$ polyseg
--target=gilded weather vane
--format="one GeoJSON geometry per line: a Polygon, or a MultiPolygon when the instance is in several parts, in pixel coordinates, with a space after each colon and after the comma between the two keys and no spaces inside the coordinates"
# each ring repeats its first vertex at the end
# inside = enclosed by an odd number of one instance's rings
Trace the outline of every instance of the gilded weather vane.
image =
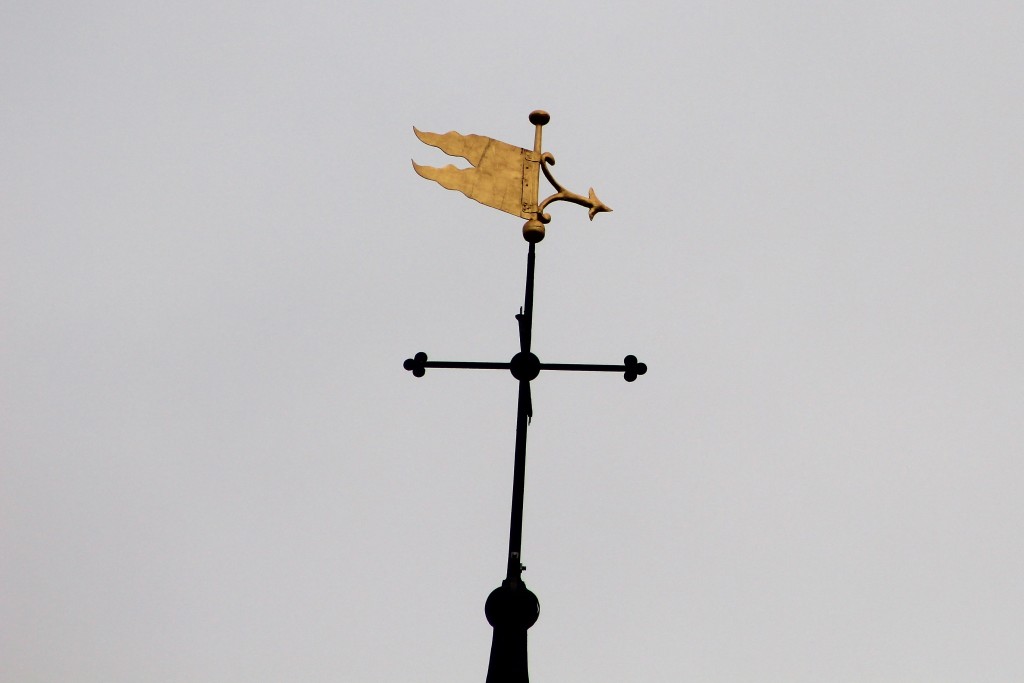
{"type": "Polygon", "coordinates": [[[506,579],[486,598],[485,615],[494,629],[486,683],[528,683],[527,650],[527,631],[539,617],[539,601],[522,580],[521,550],[527,428],[533,415],[530,383],[542,370],[620,372],[628,383],[647,372],[647,366],[632,355],[626,356],[621,365],[542,363],[531,350],[534,289],[535,249],[551,219],[544,209],[554,201],[568,201],[588,208],[591,221],[597,213],[611,211],[590,189],[587,197],[565,190],[553,177],[549,167],[555,164],[554,157],[541,149],[542,127],[551,119],[545,111],[533,111],[529,118],[535,127],[534,150],[528,150],[482,136],[456,133],[436,134],[413,130],[420,140],[451,155],[465,158],[472,166],[462,170],[452,165],[439,168],[412,164],[418,174],[486,205],[525,219],[523,234],[529,245],[524,305],[517,316],[521,349],[507,362],[430,361],[423,351],[404,362],[404,368],[421,378],[428,368],[507,369],[519,383],[511,516],[506,579]],[[541,171],[557,192],[539,202],[539,176],[541,171]]]}
{"type": "Polygon", "coordinates": [[[598,199],[592,187],[587,198],[566,190],[554,178],[549,168],[556,163],[552,154],[542,151],[542,128],[551,119],[545,111],[535,111],[530,114],[530,122],[535,125],[534,150],[529,150],[479,135],[465,135],[452,131],[445,134],[422,132],[414,128],[415,135],[423,142],[440,149],[450,156],[462,157],[471,164],[471,168],[461,169],[451,165],[440,168],[420,165],[413,161],[413,167],[420,176],[437,182],[447,189],[457,190],[480,203],[529,220],[523,227],[524,237],[531,242],[537,242],[544,238],[545,226],[552,218],[543,210],[554,201],[568,201],[588,208],[591,221],[597,213],[613,211],[598,199]],[[539,175],[541,171],[557,192],[538,203],[539,175]]]}

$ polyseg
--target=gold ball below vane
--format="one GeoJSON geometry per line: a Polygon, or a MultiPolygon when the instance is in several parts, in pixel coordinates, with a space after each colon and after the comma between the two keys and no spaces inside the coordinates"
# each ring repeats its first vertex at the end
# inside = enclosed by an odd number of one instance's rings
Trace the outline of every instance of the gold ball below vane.
{"type": "Polygon", "coordinates": [[[523,225],[523,235],[525,240],[531,243],[536,243],[542,240],[545,235],[545,227],[543,223],[536,218],[531,218],[523,225]]]}

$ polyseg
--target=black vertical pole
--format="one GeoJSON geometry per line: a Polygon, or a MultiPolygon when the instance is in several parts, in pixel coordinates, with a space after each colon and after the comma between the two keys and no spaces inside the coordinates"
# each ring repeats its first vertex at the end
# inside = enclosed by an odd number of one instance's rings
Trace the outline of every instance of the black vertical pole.
{"type": "Polygon", "coordinates": [[[527,354],[531,352],[532,336],[532,325],[534,290],[535,250],[535,243],[530,241],[529,245],[524,310],[521,322],[521,351],[527,354]]]}
{"type": "Polygon", "coordinates": [[[521,549],[524,499],[526,447],[528,424],[532,411],[529,381],[535,377],[521,367],[531,353],[535,258],[535,243],[530,242],[529,246],[524,309],[522,314],[517,317],[520,327],[521,352],[517,358],[523,359],[513,369],[513,374],[520,380],[514,458],[514,468],[507,575],[507,581],[519,581],[521,577],[521,549]]]}
{"type": "Polygon", "coordinates": [[[512,582],[520,582],[522,573],[521,554],[525,477],[525,463],[527,432],[527,403],[529,399],[529,382],[520,380],[516,437],[511,516],[510,525],[509,551],[506,580],[512,582]]]}
{"type": "Polygon", "coordinates": [[[531,242],[529,248],[524,311],[517,317],[520,328],[521,351],[512,361],[510,370],[519,381],[519,389],[508,561],[506,578],[500,587],[491,592],[486,602],[485,611],[488,621],[494,628],[486,683],[528,683],[527,631],[536,621],[539,615],[539,601],[523,582],[521,556],[527,429],[532,410],[530,382],[539,373],[539,361],[531,353],[535,245],[531,242]]]}

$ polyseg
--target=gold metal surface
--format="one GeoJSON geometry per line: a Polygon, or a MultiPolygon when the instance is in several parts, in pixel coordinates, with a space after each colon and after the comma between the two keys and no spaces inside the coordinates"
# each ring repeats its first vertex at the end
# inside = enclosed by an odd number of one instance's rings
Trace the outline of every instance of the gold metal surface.
{"type": "Polygon", "coordinates": [[[416,135],[424,143],[437,147],[449,155],[464,158],[471,164],[470,168],[460,169],[453,165],[437,168],[413,163],[414,169],[420,176],[437,182],[447,189],[456,190],[481,203],[522,218],[530,218],[536,213],[539,178],[539,154],[480,135],[463,135],[453,131],[442,135],[413,129],[416,135]]]}
{"type": "Polygon", "coordinates": [[[548,167],[555,165],[555,158],[549,153],[543,153],[541,161],[543,173],[552,186],[557,190],[556,194],[550,196],[541,202],[538,208],[537,218],[545,224],[551,221],[550,215],[543,212],[544,208],[555,201],[566,201],[590,208],[588,218],[592,221],[596,214],[602,212],[609,212],[613,210],[598,199],[592,187],[589,190],[589,197],[584,197],[564,189],[554,178],[548,167]]]}
{"type": "Polygon", "coordinates": [[[590,221],[598,213],[613,210],[597,198],[592,187],[587,197],[568,191],[555,180],[549,168],[555,164],[554,156],[542,150],[542,128],[551,120],[547,112],[536,110],[528,118],[535,125],[534,150],[529,150],[486,137],[472,134],[464,135],[454,131],[443,134],[420,131],[414,127],[414,133],[424,143],[438,148],[449,155],[466,159],[472,166],[461,169],[451,164],[440,168],[412,163],[415,170],[421,177],[435,181],[447,189],[456,190],[481,203],[519,217],[528,219],[523,228],[524,238],[531,242],[537,242],[544,238],[545,226],[552,218],[543,210],[554,201],[565,201],[589,208],[590,221]],[[539,170],[543,173],[556,192],[539,203],[539,170]]]}

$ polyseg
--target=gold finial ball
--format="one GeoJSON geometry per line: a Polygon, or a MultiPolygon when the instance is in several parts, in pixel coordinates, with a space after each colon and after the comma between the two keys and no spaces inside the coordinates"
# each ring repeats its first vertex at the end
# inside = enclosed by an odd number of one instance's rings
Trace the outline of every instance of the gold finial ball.
{"type": "Polygon", "coordinates": [[[545,235],[545,227],[543,223],[537,219],[534,218],[527,221],[523,227],[523,235],[525,240],[531,243],[536,243],[542,240],[545,235]]]}
{"type": "Polygon", "coordinates": [[[546,111],[540,110],[535,110],[529,114],[529,120],[532,124],[542,126],[546,125],[550,120],[550,115],[546,111]]]}

